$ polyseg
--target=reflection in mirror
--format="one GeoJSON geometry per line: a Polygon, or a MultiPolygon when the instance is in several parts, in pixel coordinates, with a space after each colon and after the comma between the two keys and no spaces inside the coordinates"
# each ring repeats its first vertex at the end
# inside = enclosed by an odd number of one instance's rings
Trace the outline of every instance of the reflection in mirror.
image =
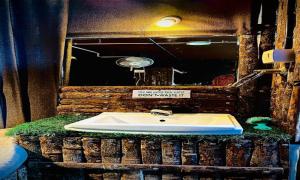
{"type": "Polygon", "coordinates": [[[65,85],[78,86],[132,86],[136,85],[140,86],[145,85],[149,86],[176,85],[198,85],[225,86],[235,81],[236,65],[238,61],[238,45],[236,36],[206,36],[208,37],[152,38],[106,38],[102,39],[96,38],[67,40],[67,48],[64,79],[68,79],[65,85]]]}

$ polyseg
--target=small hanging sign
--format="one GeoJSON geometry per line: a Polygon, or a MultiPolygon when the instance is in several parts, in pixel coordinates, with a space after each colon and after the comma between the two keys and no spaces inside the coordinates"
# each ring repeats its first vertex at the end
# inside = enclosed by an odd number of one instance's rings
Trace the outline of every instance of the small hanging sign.
{"type": "Polygon", "coordinates": [[[191,96],[191,90],[133,90],[132,97],[133,98],[148,98],[146,99],[153,98],[190,98],[191,96]]]}

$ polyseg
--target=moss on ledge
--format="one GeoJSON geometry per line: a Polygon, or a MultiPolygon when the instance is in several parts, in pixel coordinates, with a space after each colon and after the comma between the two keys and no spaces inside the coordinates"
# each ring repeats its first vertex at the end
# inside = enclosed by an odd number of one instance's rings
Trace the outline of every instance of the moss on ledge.
{"type": "Polygon", "coordinates": [[[63,126],[84,119],[89,117],[87,116],[63,115],[53,117],[47,118],[19,125],[9,130],[5,135],[12,136],[21,134],[25,135],[44,136],[42,135],[51,136],[55,135],[58,136],[84,136],[108,138],[162,138],[188,139],[198,139],[225,141],[225,140],[246,138],[255,139],[259,139],[281,141],[286,141],[290,140],[291,136],[283,132],[279,128],[273,127],[272,131],[263,131],[255,130],[248,125],[242,125],[244,129],[243,135],[235,135],[231,136],[227,135],[212,135],[214,136],[206,135],[159,135],[161,134],[153,135],[141,134],[115,133],[87,133],[71,131],[66,131],[63,126]]]}

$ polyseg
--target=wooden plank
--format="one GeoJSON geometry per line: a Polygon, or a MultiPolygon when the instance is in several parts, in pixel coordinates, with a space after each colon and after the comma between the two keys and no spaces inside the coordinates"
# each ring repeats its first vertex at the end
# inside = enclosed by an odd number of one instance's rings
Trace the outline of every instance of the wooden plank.
{"type": "Polygon", "coordinates": [[[234,106],[235,102],[234,101],[214,100],[207,100],[187,99],[129,99],[119,100],[111,99],[107,100],[99,99],[63,99],[60,104],[63,105],[94,105],[95,107],[104,105],[108,105],[111,107],[126,106],[130,107],[131,106],[138,106],[146,104],[149,105],[163,104],[168,105],[168,103],[171,110],[172,106],[189,104],[190,105],[204,105],[208,107],[212,106],[216,107],[221,106],[221,107],[234,106]]]}
{"type": "MultiPolygon", "coordinates": [[[[236,89],[230,89],[222,87],[192,87],[192,94],[190,99],[170,99],[172,98],[164,99],[132,99],[131,91],[137,87],[118,87],[66,87],[62,88],[60,104],[57,108],[58,114],[79,113],[91,113],[110,112],[114,111],[125,112],[131,111],[138,112],[148,112],[152,109],[159,108],[171,109],[175,112],[206,112],[229,113],[235,113],[236,101],[237,100],[236,89]]],[[[191,89],[188,87],[182,86],[178,89],[191,89]]],[[[161,87],[150,87],[150,89],[157,89],[161,87]]],[[[146,90],[149,86],[145,86],[146,90]]],[[[173,88],[167,87],[170,89],[175,89],[173,88]]]]}
{"type": "Polygon", "coordinates": [[[65,86],[61,88],[61,92],[84,92],[113,93],[131,93],[133,89],[134,90],[141,90],[146,89],[153,90],[166,89],[187,90],[191,90],[193,94],[195,92],[203,93],[208,92],[213,93],[230,94],[237,93],[237,88],[232,87],[214,86],[65,86]]]}
{"type": "Polygon", "coordinates": [[[64,168],[71,169],[94,169],[116,171],[136,171],[140,170],[147,171],[160,171],[162,170],[166,172],[194,173],[209,174],[213,175],[216,174],[221,174],[229,176],[242,177],[267,177],[273,175],[283,175],[283,168],[277,167],[238,167],[216,166],[210,166],[188,165],[177,165],[155,164],[126,164],[104,163],[76,163],[54,162],[38,162],[30,161],[28,164],[29,168],[46,169],[64,168]]]}
{"type": "MultiPolygon", "coordinates": [[[[128,111],[137,112],[148,112],[152,109],[162,107],[158,104],[155,106],[149,106],[149,105],[145,107],[117,107],[103,106],[97,105],[99,106],[89,105],[61,105],[57,107],[57,110],[60,114],[64,112],[66,113],[70,113],[74,112],[79,113],[91,113],[112,112],[130,112],[128,111]]],[[[198,113],[200,112],[207,113],[211,112],[220,113],[233,113],[235,112],[235,108],[231,106],[226,107],[214,106],[208,107],[203,104],[203,106],[201,105],[191,107],[188,105],[178,107],[181,111],[181,112],[185,111],[198,113]]]]}
{"type": "MultiPolygon", "coordinates": [[[[63,99],[91,99],[89,98],[96,99],[117,99],[121,100],[128,99],[132,99],[132,93],[98,93],[80,92],[64,92],[60,94],[60,98],[63,99]]],[[[225,94],[227,95],[222,94],[204,93],[200,93],[194,92],[196,93],[191,93],[191,99],[208,100],[224,100],[233,101],[237,100],[237,96],[234,94],[225,94]]]]}

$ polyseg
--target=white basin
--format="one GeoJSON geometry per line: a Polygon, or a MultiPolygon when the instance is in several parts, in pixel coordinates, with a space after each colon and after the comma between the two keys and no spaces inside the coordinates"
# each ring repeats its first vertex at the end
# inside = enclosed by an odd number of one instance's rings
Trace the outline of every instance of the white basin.
{"type": "Polygon", "coordinates": [[[175,114],[168,116],[159,115],[155,115],[148,113],[141,113],[121,112],[123,113],[115,112],[106,112],[99,115],[80,121],[64,126],[65,129],[70,130],[88,132],[123,132],[137,134],[186,134],[209,135],[235,135],[242,134],[243,129],[237,121],[232,115],[228,114],[197,113],[195,114],[175,114]]]}

